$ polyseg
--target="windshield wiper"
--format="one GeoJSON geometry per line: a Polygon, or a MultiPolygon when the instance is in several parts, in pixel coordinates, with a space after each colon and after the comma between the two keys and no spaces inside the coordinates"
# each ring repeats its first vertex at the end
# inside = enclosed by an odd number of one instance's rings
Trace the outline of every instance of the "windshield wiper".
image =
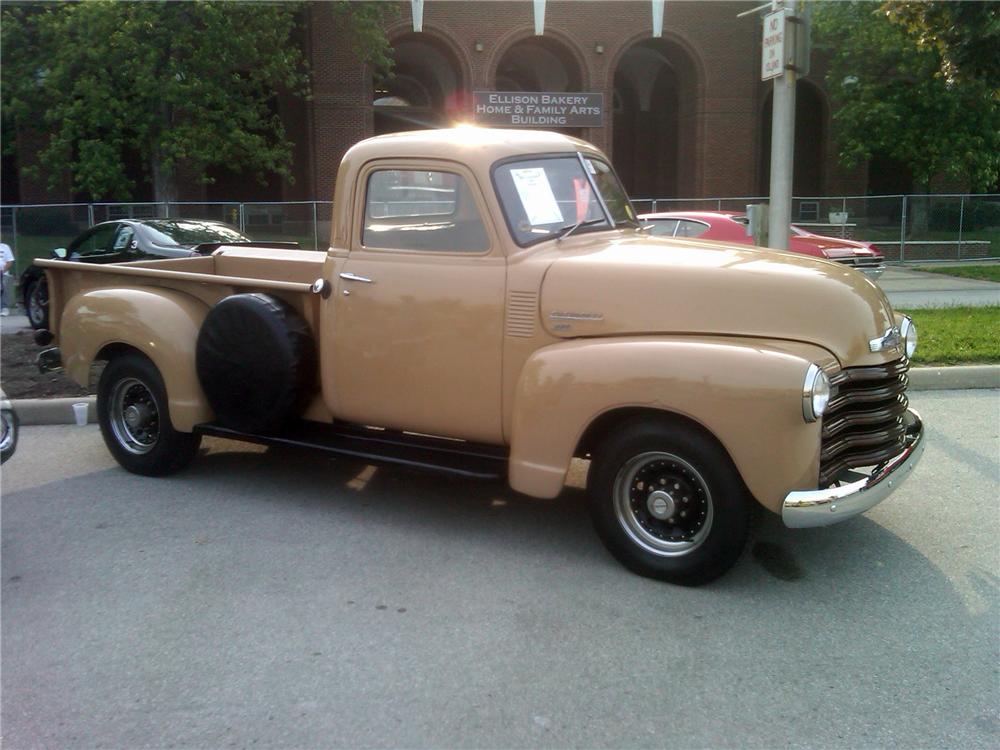
{"type": "Polygon", "coordinates": [[[573,233],[577,228],[593,225],[599,223],[607,223],[605,218],[603,217],[585,221],[579,221],[572,225],[568,225],[563,227],[559,230],[561,233],[557,239],[557,241],[561,241],[573,233]]]}

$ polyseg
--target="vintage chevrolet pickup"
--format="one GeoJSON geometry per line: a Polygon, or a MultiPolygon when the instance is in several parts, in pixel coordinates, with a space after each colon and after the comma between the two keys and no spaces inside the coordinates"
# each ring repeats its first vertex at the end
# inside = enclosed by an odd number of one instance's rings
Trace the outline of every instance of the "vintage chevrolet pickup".
{"type": "Polygon", "coordinates": [[[572,458],[589,459],[587,504],[598,534],[613,555],[636,573],[682,584],[701,584],[729,570],[744,549],[756,508],[778,513],[790,528],[839,522],[873,507],[897,487],[922,454],[922,423],[906,402],[906,373],[917,335],[911,320],[894,313],[881,289],[855,270],[830,262],[736,245],[646,235],[606,156],[586,142],[553,133],[460,128],[382,136],[359,143],[346,154],[337,177],[330,247],[325,253],[223,246],[210,256],[98,266],[56,260],[40,261],[48,276],[53,330],[38,332],[39,343],[57,342],[39,358],[85,384],[95,361],[106,361],[98,386],[99,423],[110,452],[128,471],[157,476],[179,469],[195,457],[202,435],[317,448],[360,458],[427,467],[473,477],[506,476],[513,489],[539,499],[561,493],[572,458]]]}

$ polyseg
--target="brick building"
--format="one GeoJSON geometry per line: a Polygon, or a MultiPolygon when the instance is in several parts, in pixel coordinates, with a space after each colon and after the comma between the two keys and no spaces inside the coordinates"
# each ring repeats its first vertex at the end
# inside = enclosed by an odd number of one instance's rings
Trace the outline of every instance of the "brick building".
{"type": "MultiPolygon", "coordinates": [[[[399,2],[399,12],[386,29],[394,50],[394,76],[376,88],[370,71],[352,54],[352,44],[324,1],[305,4],[302,43],[312,71],[312,98],[306,102],[279,96],[279,108],[295,147],[294,184],[275,179],[265,188],[237,174],[219,173],[209,187],[188,182],[180,196],[186,200],[327,200],[331,196],[341,155],[355,142],[375,134],[472,120],[472,92],[497,91],[594,92],[604,95],[601,125],[564,129],[605,149],[633,197],[702,197],[758,195],[767,193],[770,129],[770,84],[760,82],[760,17],[736,17],[756,3],[637,0],[633,2],[430,1],[423,3],[399,2]],[[662,32],[653,35],[658,6],[662,9],[662,32]],[[539,9],[544,8],[544,27],[537,26],[539,9]]],[[[865,193],[868,170],[846,172],[838,165],[830,130],[830,106],[822,85],[822,66],[814,59],[813,74],[799,82],[794,189],[796,196],[865,193]]],[[[19,201],[52,199],[21,178],[19,201]]]]}

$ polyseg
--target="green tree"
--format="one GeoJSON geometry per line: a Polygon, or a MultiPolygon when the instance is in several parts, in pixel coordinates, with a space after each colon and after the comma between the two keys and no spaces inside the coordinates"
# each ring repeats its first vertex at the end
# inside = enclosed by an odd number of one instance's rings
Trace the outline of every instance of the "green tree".
{"type": "MultiPolygon", "coordinates": [[[[987,190],[996,182],[1000,163],[1000,101],[988,76],[941,74],[947,67],[938,44],[921,44],[905,25],[890,18],[897,3],[850,2],[818,4],[814,19],[816,48],[829,54],[828,88],[834,105],[834,129],[840,148],[841,161],[849,168],[878,154],[908,165],[922,190],[928,191],[933,177],[946,175],[966,181],[972,190],[987,190]]],[[[955,39],[974,38],[977,31],[957,27],[951,30],[955,39]]],[[[952,49],[962,46],[955,40],[952,49]]]]}
{"type": "Polygon", "coordinates": [[[982,78],[990,84],[996,95],[1000,95],[1000,2],[904,2],[893,0],[883,5],[889,20],[902,26],[921,48],[936,48],[942,62],[941,74],[949,79],[964,78],[982,78]]]}
{"type": "MultiPolygon", "coordinates": [[[[178,168],[210,183],[209,168],[220,165],[262,178],[273,173],[289,178],[293,146],[274,107],[278,90],[308,96],[308,74],[296,33],[301,3],[261,2],[116,2],[112,0],[90,0],[78,3],[5,5],[2,11],[2,92],[4,111],[17,127],[41,129],[49,139],[36,158],[54,186],[70,171],[74,189],[97,199],[128,200],[136,187],[125,168],[130,158],[142,160],[157,201],[176,200],[178,168]]],[[[361,5],[335,10],[354,32],[354,44],[364,62],[371,59],[375,68],[388,68],[388,47],[378,22],[382,11],[361,5]]]]}

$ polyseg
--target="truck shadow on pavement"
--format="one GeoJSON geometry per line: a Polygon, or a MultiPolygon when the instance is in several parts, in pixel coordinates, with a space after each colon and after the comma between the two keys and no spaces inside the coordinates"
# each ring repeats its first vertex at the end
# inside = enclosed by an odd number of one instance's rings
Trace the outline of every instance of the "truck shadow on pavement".
{"type": "MultiPolygon", "coordinates": [[[[232,503],[290,506],[309,513],[316,523],[351,524],[355,534],[388,526],[430,545],[475,544],[483,554],[509,553],[606,571],[635,579],[606,552],[591,527],[583,488],[567,486],[555,500],[540,500],[516,493],[501,482],[480,482],[393,466],[379,466],[315,453],[271,448],[261,453],[213,452],[203,455],[182,475],[193,491],[209,483],[232,503]]],[[[731,572],[704,588],[735,592],[747,587],[792,589],[831,586],[838,590],[879,597],[878,590],[887,586],[917,586],[925,590],[937,579],[941,594],[955,595],[954,586],[930,560],[888,528],[864,516],[827,528],[792,530],[785,528],[777,516],[760,510],[746,554],[731,572]]],[[[969,571],[968,586],[990,591],[985,600],[996,601],[997,578],[988,571],[969,571]]],[[[904,502],[908,487],[887,502],[904,502]]]]}

